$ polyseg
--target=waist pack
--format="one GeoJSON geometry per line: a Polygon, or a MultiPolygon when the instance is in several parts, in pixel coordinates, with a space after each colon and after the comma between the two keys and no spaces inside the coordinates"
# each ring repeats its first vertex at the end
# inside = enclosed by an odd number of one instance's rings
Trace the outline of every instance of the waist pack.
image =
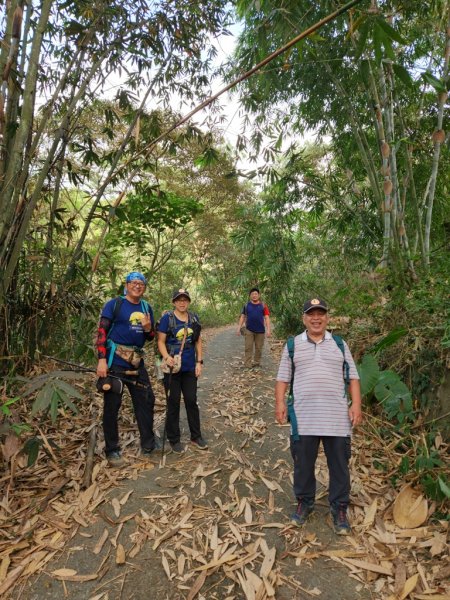
{"type": "Polygon", "coordinates": [[[144,351],[141,349],[134,346],[128,346],[117,344],[112,343],[111,346],[114,353],[121,358],[132,365],[134,368],[138,368],[144,355],[144,351]]]}

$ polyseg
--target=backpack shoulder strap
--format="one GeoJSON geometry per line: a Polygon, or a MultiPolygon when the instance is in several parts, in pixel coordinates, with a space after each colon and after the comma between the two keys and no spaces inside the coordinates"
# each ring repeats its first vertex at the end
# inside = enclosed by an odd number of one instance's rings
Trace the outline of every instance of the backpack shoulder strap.
{"type": "Polygon", "coordinates": [[[294,409],[294,398],[293,389],[295,370],[294,356],[295,350],[295,340],[294,336],[289,336],[286,343],[289,357],[291,361],[291,376],[290,385],[287,402],[288,415],[288,419],[291,425],[291,435],[294,441],[298,441],[299,439],[296,415],[294,409]]]}
{"type": "Polygon", "coordinates": [[[290,392],[288,393],[292,394],[293,392],[293,385],[295,370],[294,358],[295,346],[295,340],[294,336],[289,336],[287,340],[287,346],[288,352],[291,362],[292,370],[291,375],[290,388],[290,392]]]}
{"type": "Polygon", "coordinates": [[[113,312],[112,323],[117,319],[122,305],[125,298],[122,296],[118,296],[115,301],[113,312]]]}
{"type": "Polygon", "coordinates": [[[339,335],[332,334],[333,339],[340,350],[344,358],[343,363],[343,375],[345,386],[345,394],[348,395],[348,390],[350,383],[349,369],[349,364],[345,357],[345,348],[343,339],[339,335]]]}
{"type": "Polygon", "coordinates": [[[170,335],[173,337],[175,335],[176,323],[175,315],[173,310],[169,310],[171,311],[168,311],[169,318],[168,329],[168,334],[170,331],[170,335]]]}
{"type": "Polygon", "coordinates": [[[115,299],[115,303],[114,305],[112,318],[111,325],[107,333],[106,340],[107,346],[109,349],[108,368],[111,367],[115,351],[115,344],[110,338],[110,336],[114,327],[114,324],[117,319],[120,312],[121,307],[125,298],[124,296],[119,296],[115,299]]]}
{"type": "Polygon", "coordinates": [[[155,324],[154,321],[154,314],[152,308],[149,303],[145,300],[141,300],[140,303],[141,308],[142,312],[149,314],[152,328],[153,328],[155,324]]]}

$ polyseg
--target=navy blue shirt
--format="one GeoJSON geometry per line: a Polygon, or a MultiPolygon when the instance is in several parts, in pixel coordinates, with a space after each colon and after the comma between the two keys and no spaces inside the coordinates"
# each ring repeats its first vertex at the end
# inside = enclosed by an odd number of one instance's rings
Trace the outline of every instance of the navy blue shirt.
{"type": "MultiPolygon", "coordinates": [[[[114,310],[116,299],[112,299],[105,304],[102,310],[101,316],[113,321],[107,337],[117,344],[121,344],[129,346],[135,346],[142,349],[147,338],[142,326],[141,320],[144,316],[144,310],[148,308],[152,325],[154,325],[154,320],[152,308],[148,303],[140,301],[137,305],[124,298],[118,314],[113,322],[114,310]]],[[[115,354],[111,363],[121,367],[130,368],[130,364],[115,354]]],[[[110,350],[108,348],[108,358],[110,350]]]]}
{"type": "Polygon", "coordinates": [[[254,333],[265,333],[265,327],[264,316],[270,314],[268,309],[266,305],[262,302],[255,303],[249,302],[242,309],[242,314],[246,315],[246,328],[250,331],[254,333]]]}
{"type": "Polygon", "coordinates": [[[168,344],[173,350],[173,354],[179,354],[184,334],[184,329],[187,324],[186,340],[182,355],[181,367],[181,371],[194,371],[196,361],[195,346],[193,340],[193,330],[189,323],[179,320],[174,314],[175,326],[173,331],[169,333],[169,313],[165,313],[162,317],[159,324],[158,331],[166,334],[167,336],[165,341],[167,346],[168,344]]]}

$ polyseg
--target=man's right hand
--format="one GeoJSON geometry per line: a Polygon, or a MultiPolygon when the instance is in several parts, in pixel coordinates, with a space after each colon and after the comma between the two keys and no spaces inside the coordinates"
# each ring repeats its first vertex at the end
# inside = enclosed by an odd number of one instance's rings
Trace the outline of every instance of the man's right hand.
{"type": "Polygon", "coordinates": [[[108,369],[107,362],[106,358],[102,358],[98,360],[97,370],[96,372],[98,377],[107,377],[108,369]]]}
{"type": "Polygon", "coordinates": [[[286,405],[283,400],[283,402],[276,402],[275,409],[275,418],[277,423],[281,425],[285,424],[287,421],[287,409],[286,405]]]}

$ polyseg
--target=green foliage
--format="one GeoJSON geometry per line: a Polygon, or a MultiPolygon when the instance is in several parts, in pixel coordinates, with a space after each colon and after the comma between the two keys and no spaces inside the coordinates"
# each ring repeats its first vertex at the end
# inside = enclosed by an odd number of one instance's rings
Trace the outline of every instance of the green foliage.
{"type": "Polygon", "coordinates": [[[11,430],[15,435],[19,436],[23,433],[31,430],[30,426],[25,423],[19,423],[11,422],[8,418],[12,416],[11,407],[21,399],[18,397],[4,399],[0,405],[0,416],[3,416],[2,421],[0,424],[0,434],[6,434],[11,430]]]}
{"type": "Polygon", "coordinates": [[[74,414],[78,414],[78,410],[71,400],[73,398],[83,400],[83,396],[71,385],[60,378],[65,377],[71,377],[75,379],[80,379],[80,374],[59,371],[55,371],[51,373],[39,376],[28,382],[25,387],[24,394],[26,396],[36,393],[36,396],[32,405],[31,412],[32,417],[42,412],[45,414],[49,413],[53,423],[56,422],[59,408],[69,408],[74,414]]]}
{"type": "Polygon", "coordinates": [[[399,424],[403,424],[408,421],[412,421],[414,417],[411,392],[395,372],[388,370],[380,371],[377,360],[372,355],[367,355],[363,359],[358,369],[361,380],[361,386],[362,394],[370,399],[375,398],[381,405],[385,414],[389,420],[395,419],[399,424]]]}
{"type": "Polygon", "coordinates": [[[391,346],[406,335],[407,335],[408,331],[406,328],[401,327],[393,330],[373,345],[370,349],[370,353],[376,354],[387,348],[391,346]]]}
{"type": "Polygon", "coordinates": [[[187,197],[181,197],[172,192],[163,190],[147,184],[137,186],[135,193],[128,195],[126,201],[115,210],[118,223],[114,228],[113,235],[122,243],[126,245],[136,244],[142,244],[149,229],[156,229],[159,233],[168,229],[172,230],[186,225],[203,210],[203,206],[195,199],[187,197]]]}
{"type": "Polygon", "coordinates": [[[27,455],[28,460],[27,461],[27,466],[30,467],[36,462],[39,452],[39,450],[42,445],[42,440],[34,435],[26,441],[23,448],[23,452],[27,455]]]}

